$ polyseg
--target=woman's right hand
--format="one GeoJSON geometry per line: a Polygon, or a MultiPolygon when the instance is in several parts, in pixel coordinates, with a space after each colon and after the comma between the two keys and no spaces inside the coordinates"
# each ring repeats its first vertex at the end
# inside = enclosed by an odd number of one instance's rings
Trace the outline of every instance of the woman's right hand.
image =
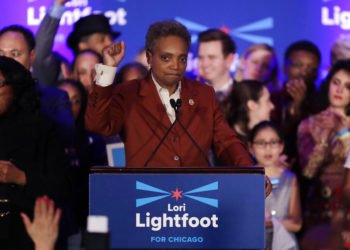
{"type": "Polygon", "coordinates": [[[316,116],[315,122],[318,123],[313,127],[315,128],[312,132],[313,137],[316,142],[322,143],[326,143],[332,131],[335,131],[337,126],[337,121],[335,113],[331,110],[327,109],[316,116]]]}
{"type": "Polygon", "coordinates": [[[104,48],[102,52],[103,56],[103,60],[104,64],[109,66],[116,67],[118,66],[124,57],[125,53],[125,48],[126,50],[125,44],[123,41],[119,42],[118,41],[104,48]]]}

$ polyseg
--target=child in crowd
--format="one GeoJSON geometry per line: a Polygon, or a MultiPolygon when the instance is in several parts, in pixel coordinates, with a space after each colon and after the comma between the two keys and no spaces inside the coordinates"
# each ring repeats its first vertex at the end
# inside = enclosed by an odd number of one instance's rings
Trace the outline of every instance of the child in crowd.
{"type": "Polygon", "coordinates": [[[298,249],[298,245],[294,233],[300,230],[302,224],[300,202],[298,183],[295,175],[290,171],[281,165],[280,157],[282,154],[284,147],[281,134],[275,125],[268,121],[263,121],[255,126],[252,130],[249,137],[249,149],[254,156],[258,165],[264,166],[266,175],[270,178],[273,188],[271,193],[266,199],[266,245],[267,249],[278,250],[289,249],[298,249]]]}

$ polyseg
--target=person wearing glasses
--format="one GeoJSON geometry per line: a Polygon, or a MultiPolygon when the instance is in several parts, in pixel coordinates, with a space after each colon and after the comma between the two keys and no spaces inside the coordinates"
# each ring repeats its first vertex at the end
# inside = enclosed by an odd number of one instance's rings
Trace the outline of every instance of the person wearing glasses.
{"type": "MultiPolygon", "coordinates": [[[[324,83],[321,87],[320,94],[321,98],[319,102],[323,111],[317,114],[303,120],[298,129],[298,145],[301,168],[303,177],[306,179],[308,185],[304,186],[305,203],[304,207],[305,227],[305,234],[303,242],[307,247],[304,249],[309,249],[310,244],[317,241],[320,248],[326,248],[330,246],[334,240],[331,236],[335,236],[341,239],[341,228],[334,228],[337,223],[348,219],[350,215],[348,207],[346,207],[343,198],[343,192],[346,173],[344,166],[345,160],[350,147],[350,60],[337,62],[332,68],[324,83]],[[324,237],[315,236],[320,230],[324,233],[324,237]]],[[[341,249],[332,247],[331,249],[341,249]]]]}
{"type": "Polygon", "coordinates": [[[273,187],[270,195],[266,199],[266,249],[272,250],[283,249],[298,249],[298,244],[295,235],[301,228],[302,224],[301,208],[298,182],[295,174],[286,168],[281,163],[280,158],[283,153],[284,147],[284,142],[280,130],[271,121],[263,121],[255,126],[251,131],[249,135],[249,147],[250,151],[254,156],[258,165],[265,167],[265,173],[270,179],[273,187]]]}

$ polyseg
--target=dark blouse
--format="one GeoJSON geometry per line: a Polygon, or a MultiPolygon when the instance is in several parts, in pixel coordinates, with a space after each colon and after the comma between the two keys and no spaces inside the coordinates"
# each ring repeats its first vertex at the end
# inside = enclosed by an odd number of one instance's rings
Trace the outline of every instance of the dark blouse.
{"type": "Polygon", "coordinates": [[[13,184],[0,184],[0,213],[4,216],[0,216],[0,245],[9,247],[7,249],[32,249],[33,246],[25,232],[19,213],[23,212],[31,216],[36,197],[46,195],[58,202],[59,202],[71,191],[71,182],[66,160],[65,161],[64,150],[59,138],[56,134],[55,126],[49,120],[39,113],[36,114],[13,112],[6,115],[0,116],[0,160],[10,161],[18,168],[25,172],[27,182],[25,186],[20,186],[13,184]]]}

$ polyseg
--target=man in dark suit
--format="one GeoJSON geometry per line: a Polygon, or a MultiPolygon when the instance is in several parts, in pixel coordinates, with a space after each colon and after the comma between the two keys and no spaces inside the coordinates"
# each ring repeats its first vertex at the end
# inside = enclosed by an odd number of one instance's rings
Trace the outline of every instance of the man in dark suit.
{"type": "Polygon", "coordinates": [[[103,53],[105,65],[96,64],[96,84],[90,94],[86,117],[86,125],[88,129],[107,135],[120,133],[125,143],[126,151],[126,166],[131,167],[141,167],[145,165],[152,167],[178,167],[182,166],[201,167],[208,166],[207,159],[208,150],[212,147],[217,154],[227,165],[246,166],[253,164],[247,151],[236,135],[228,126],[216,100],[214,90],[209,86],[184,78],[190,41],[190,34],[183,25],[175,21],[163,21],[151,25],[147,33],[146,39],[147,59],[152,69],[144,80],[135,80],[113,87],[112,83],[116,67],[122,59],[125,49],[124,43],[117,43],[106,48],[103,53]],[[177,122],[154,156],[150,156],[167,130],[175,121],[175,110],[170,106],[169,99],[182,99],[182,104],[178,118],[192,137],[199,147],[192,142],[190,137],[177,122]]]}
{"type": "Polygon", "coordinates": [[[59,28],[59,24],[65,10],[65,3],[69,0],[52,0],[52,5],[48,9],[47,13],[42,20],[35,35],[35,40],[36,44],[35,49],[35,59],[32,65],[32,73],[33,77],[43,84],[51,86],[57,86],[58,81],[70,77],[70,68],[68,60],[61,54],[53,50],[56,33],[59,28]]]}

